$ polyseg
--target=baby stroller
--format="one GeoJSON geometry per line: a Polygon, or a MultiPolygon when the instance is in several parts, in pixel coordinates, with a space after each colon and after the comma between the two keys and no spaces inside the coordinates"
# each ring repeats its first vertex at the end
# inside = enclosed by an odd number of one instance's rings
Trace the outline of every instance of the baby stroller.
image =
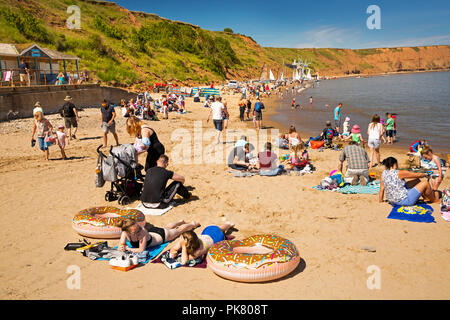
{"type": "Polygon", "coordinates": [[[125,144],[119,146],[110,148],[110,154],[108,157],[100,151],[101,145],[97,148],[98,158],[98,164],[97,168],[101,170],[97,173],[96,180],[96,186],[101,188],[106,181],[111,181],[111,189],[105,193],[105,200],[110,202],[118,199],[118,205],[126,205],[131,203],[132,198],[136,198],[140,197],[142,190],[145,176],[140,173],[144,167],[137,162],[137,154],[133,145],[134,144],[125,144]],[[103,183],[97,183],[101,179],[103,183]],[[100,174],[100,179],[97,178],[100,174]]]}

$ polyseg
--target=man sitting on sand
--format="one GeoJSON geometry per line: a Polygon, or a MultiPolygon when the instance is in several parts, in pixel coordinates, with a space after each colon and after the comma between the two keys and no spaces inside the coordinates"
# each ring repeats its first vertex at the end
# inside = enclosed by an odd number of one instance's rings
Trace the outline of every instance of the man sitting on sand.
{"type": "Polygon", "coordinates": [[[344,147],[340,155],[338,167],[338,171],[342,172],[343,166],[344,161],[347,160],[347,169],[344,177],[344,181],[353,185],[355,185],[359,183],[363,186],[365,186],[369,180],[368,165],[368,156],[366,152],[363,147],[359,146],[355,141],[350,141],[348,146],[344,147]]]}
{"type": "Polygon", "coordinates": [[[249,159],[250,145],[251,144],[247,143],[243,146],[235,146],[230,153],[228,157],[228,166],[232,169],[245,171],[250,170],[254,167],[253,166],[249,164],[249,159]]]}
{"type": "Polygon", "coordinates": [[[153,167],[147,170],[141,199],[143,206],[147,208],[155,208],[162,209],[167,208],[177,193],[185,199],[189,199],[191,195],[184,185],[185,179],[184,177],[166,169],[168,165],[169,159],[166,155],[163,154],[158,158],[156,167],[153,167]],[[166,185],[169,179],[174,180],[167,188],[166,185]]]}

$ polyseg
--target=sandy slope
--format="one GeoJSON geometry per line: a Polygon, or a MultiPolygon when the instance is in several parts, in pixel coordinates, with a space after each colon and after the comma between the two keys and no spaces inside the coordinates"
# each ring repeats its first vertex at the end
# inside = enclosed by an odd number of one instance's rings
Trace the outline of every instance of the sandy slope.
{"type": "MultiPolygon", "coordinates": [[[[322,153],[311,151],[312,161],[318,169],[313,175],[299,176],[233,178],[224,164],[186,164],[171,162],[169,168],[186,176],[186,184],[195,187],[193,193],[198,199],[177,207],[163,216],[146,219],[159,226],[181,219],[199,221],[203,226],[221,223],[223,216],[234,222],[238,230],[232,234],[238,239],[264,232],[276,233],[293,241],[303,258],[298,269],[286,278],[263,284],[238,283],[222,279],[207,269],[183,268],[171,271],[161,264],[150,264],[126,273],[111,270],[106,262],[95,262],[73,251],[63,251],[64,245],[82,238],[71,228],[71,219],[76,212],[87,207],[109,204],[103,199],[108,186],[95,189],[93,177],[97,155],[95,149],[101,143],[100,112],[96,108],[82,111],[78,139],[68,147],[67,154],[72,160],[62,161],[58,150],[52,147],[50,156],[52,160],[46,163],[40,150],[29,148],[32,119],[0,124],[0,170],[2,179],[0,207],[3,237],[0,247],[0,299],[361,299],[449,299],[450,247],[448,240],[450,225],[440,218],[438,205],[434,204],[436,223],[430,224],[408,222],[386,219],[391,206],[378,203],[378,197],[373,195],[349,195],[316,191],[311,188],[337,166],[339,152],[326,150],[322,153]],[[81,290],[68,290],[66,283],[69,276],[67,267],[75,264],[81,268],[81,290]],[[369,290],[366,285],[369,275],[366,270],[371,264],[381,268],[381,290],[369,290]],[[375,254],[360,249],[367,245],[376,247],[375,254]]],[[[177,141],[171,141],[172,131],[185,127],[192,136],[194,120],[203,119],[204,131],[213,126],[205,121],[208,111],[188,98],[187,105],[190,112],[186,115],[170,115],[170,120],[149,123],[157,132],[169,153],[177,147],[177,141]]],[[[232,118],[230,129],[246,128],[238,119],[237,95],[227,97],[232,118]]],[[[118,124],[120,143],[133,142],[124,129],[124,119],[119,116],[118,124]]],[[[382,156],[395,155],[401,158],[399,151],[383,149],[382,156]]],[[[54,125],[63,122],[57,115],[51,115],[50,119],[54,125]]],[[[443,186],[450,186],[448,177],[443,181],[443,186]]],[[[109,244],[118,244],[116,239],[109,244]]]]}

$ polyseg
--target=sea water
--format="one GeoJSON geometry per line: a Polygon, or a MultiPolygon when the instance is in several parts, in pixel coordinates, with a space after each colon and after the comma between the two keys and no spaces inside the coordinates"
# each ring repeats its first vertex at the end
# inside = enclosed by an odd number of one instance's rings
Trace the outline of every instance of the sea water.
{"type": "Polygon", "coordinates": [[[340,101],[344,104],[341,110],[342,124],[347,115],[351,119],[350,128],[355,124],[359,125],[363,138],[367,141],[367,128],[374,114],[378,114],[386,121],[386,112],[397,113],[397,141],[395,145],[402,147],[407,147],[416,140],[421,139],[428,140],[433,149],[440,152],[450,153],[450,72],[429,72],[425,73],[415,73],[354,78],[343,78],[316,82],[314,86],[295,95],[296,103],[303,107],[292,110],[291,103],[293,96],[291,90],[284,92],[284,96],[276,105],[277,114],[273,115],[271,119],[287,126],[293,124],[299,132],[306,132],[315,137],[322,131],[328,119],[334,124],[333,110],[340,101]],[[310,109],[309,98],[313,96],[313,105],[310,109]]]}

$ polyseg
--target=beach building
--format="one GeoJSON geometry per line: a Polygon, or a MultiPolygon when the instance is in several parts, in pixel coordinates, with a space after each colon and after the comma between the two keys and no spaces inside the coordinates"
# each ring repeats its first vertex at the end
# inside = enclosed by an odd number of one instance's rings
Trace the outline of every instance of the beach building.
{"type": "Polygon", "coordinates": [[[16,45],[2,43],[0,46],[0,72],[2,76],[2,85],[22,85],[19,82],[19,65],[22,58],[29,67],[30,85],[50,85],[55,84],[58,74],[62,72],[66,75],[70,73],[75,82],[80,77],[79,64],[80,58],[54,50],[42,47],[36,44],[26,47],[19,53],[16,45]]]}

